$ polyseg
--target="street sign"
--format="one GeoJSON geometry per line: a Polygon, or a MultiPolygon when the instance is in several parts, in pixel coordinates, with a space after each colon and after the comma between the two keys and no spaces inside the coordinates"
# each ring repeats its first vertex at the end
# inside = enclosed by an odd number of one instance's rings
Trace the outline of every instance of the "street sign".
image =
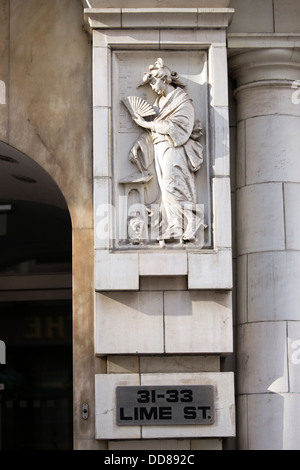
{"type": "Polygon", "coordinates": [[[189,425],[193,424],[200,425],[210,425],[214,423],[214,387],[209,385],[189,386],[177,386],[172,385],[168,386],[121,386],[116,388],[116,417],[117,425],[121,426],[146,425],[189,425]]]}

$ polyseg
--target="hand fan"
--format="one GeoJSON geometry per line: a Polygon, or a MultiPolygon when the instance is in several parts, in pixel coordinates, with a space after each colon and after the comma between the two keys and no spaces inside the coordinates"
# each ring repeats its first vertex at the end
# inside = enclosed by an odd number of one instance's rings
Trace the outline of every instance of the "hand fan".
{"type": "Polygon", "coordinates": [[[143,117],[155,115],[155,111],[152,106],[143,99],[139,97],[135,96],[130,96],[128,97],[123,99],[123,101],[125,105],[133,117],[137,114],[143,117]]]}

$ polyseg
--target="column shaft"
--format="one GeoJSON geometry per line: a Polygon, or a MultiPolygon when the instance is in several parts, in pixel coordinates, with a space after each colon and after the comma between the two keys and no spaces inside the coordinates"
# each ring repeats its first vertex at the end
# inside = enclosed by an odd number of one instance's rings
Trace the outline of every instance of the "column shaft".
{"type": "Polygon", "coordinates": [[[236,197],[237,209],[236,218],[237,262],[237,375],[239,449],[300,449],[300,443],[294,426],[300,417],[300,381],[297,377],[299,368],[297,352],[300,348],[300,316],[299,312],[300,292],[300,225],[299,221],[300,211],[300,104],[296,101],[297,84],[295,80],[295,70],[299,70],[299,62],[291,60],[291,51],[275,49],[246,52],[232,58],[231,69],[237,84],[235,95],[237,102],[237,159],[236,163],[237,185],[236,197]]]}

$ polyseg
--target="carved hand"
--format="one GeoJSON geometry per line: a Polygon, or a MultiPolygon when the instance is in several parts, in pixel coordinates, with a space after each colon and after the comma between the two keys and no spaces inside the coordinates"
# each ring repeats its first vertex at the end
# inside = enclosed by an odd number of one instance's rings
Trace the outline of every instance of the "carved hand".
{"type": "Polygon", "coordinates": [[[141,127],[145,128],[146,129],[151,129],[151,123],[148,122],[144,120],[144,118],[137,114],[136,113],[134,120],[135,123],[141,127]]]}

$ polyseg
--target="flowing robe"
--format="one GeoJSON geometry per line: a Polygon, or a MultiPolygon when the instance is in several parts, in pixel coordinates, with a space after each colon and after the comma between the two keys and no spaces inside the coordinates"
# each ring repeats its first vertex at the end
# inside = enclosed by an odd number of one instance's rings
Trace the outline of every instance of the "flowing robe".
{"type": "Polygon", "coordinates": [[[153,146],[156,172],[161,195],[160,207],[162,223],[161,239],[180,238],[189,239],[195,235],[199,221],[195,223],[196,211],[195,213],[196,196],[195,179],[194,174],[200,167],[203,161],[202,148],[201,144],[194,139],[200,135],[194,135],[195,129],[195,116],[193,104],[188,95],[180,88],[176,88],[167,96],[163,106],[159,108],[160,97],[156,99],[154,106],[160,110],[153,121],[153,130],[141,136],[140,145],[143,157],[141,162],[144,167],[148,167],[151,156],[148,146],[153,146]],[[143,152],[143,148],[147,147],[147,152],[143,152]],[[186,226],[182,227],[184,218],[186,226]]]}

